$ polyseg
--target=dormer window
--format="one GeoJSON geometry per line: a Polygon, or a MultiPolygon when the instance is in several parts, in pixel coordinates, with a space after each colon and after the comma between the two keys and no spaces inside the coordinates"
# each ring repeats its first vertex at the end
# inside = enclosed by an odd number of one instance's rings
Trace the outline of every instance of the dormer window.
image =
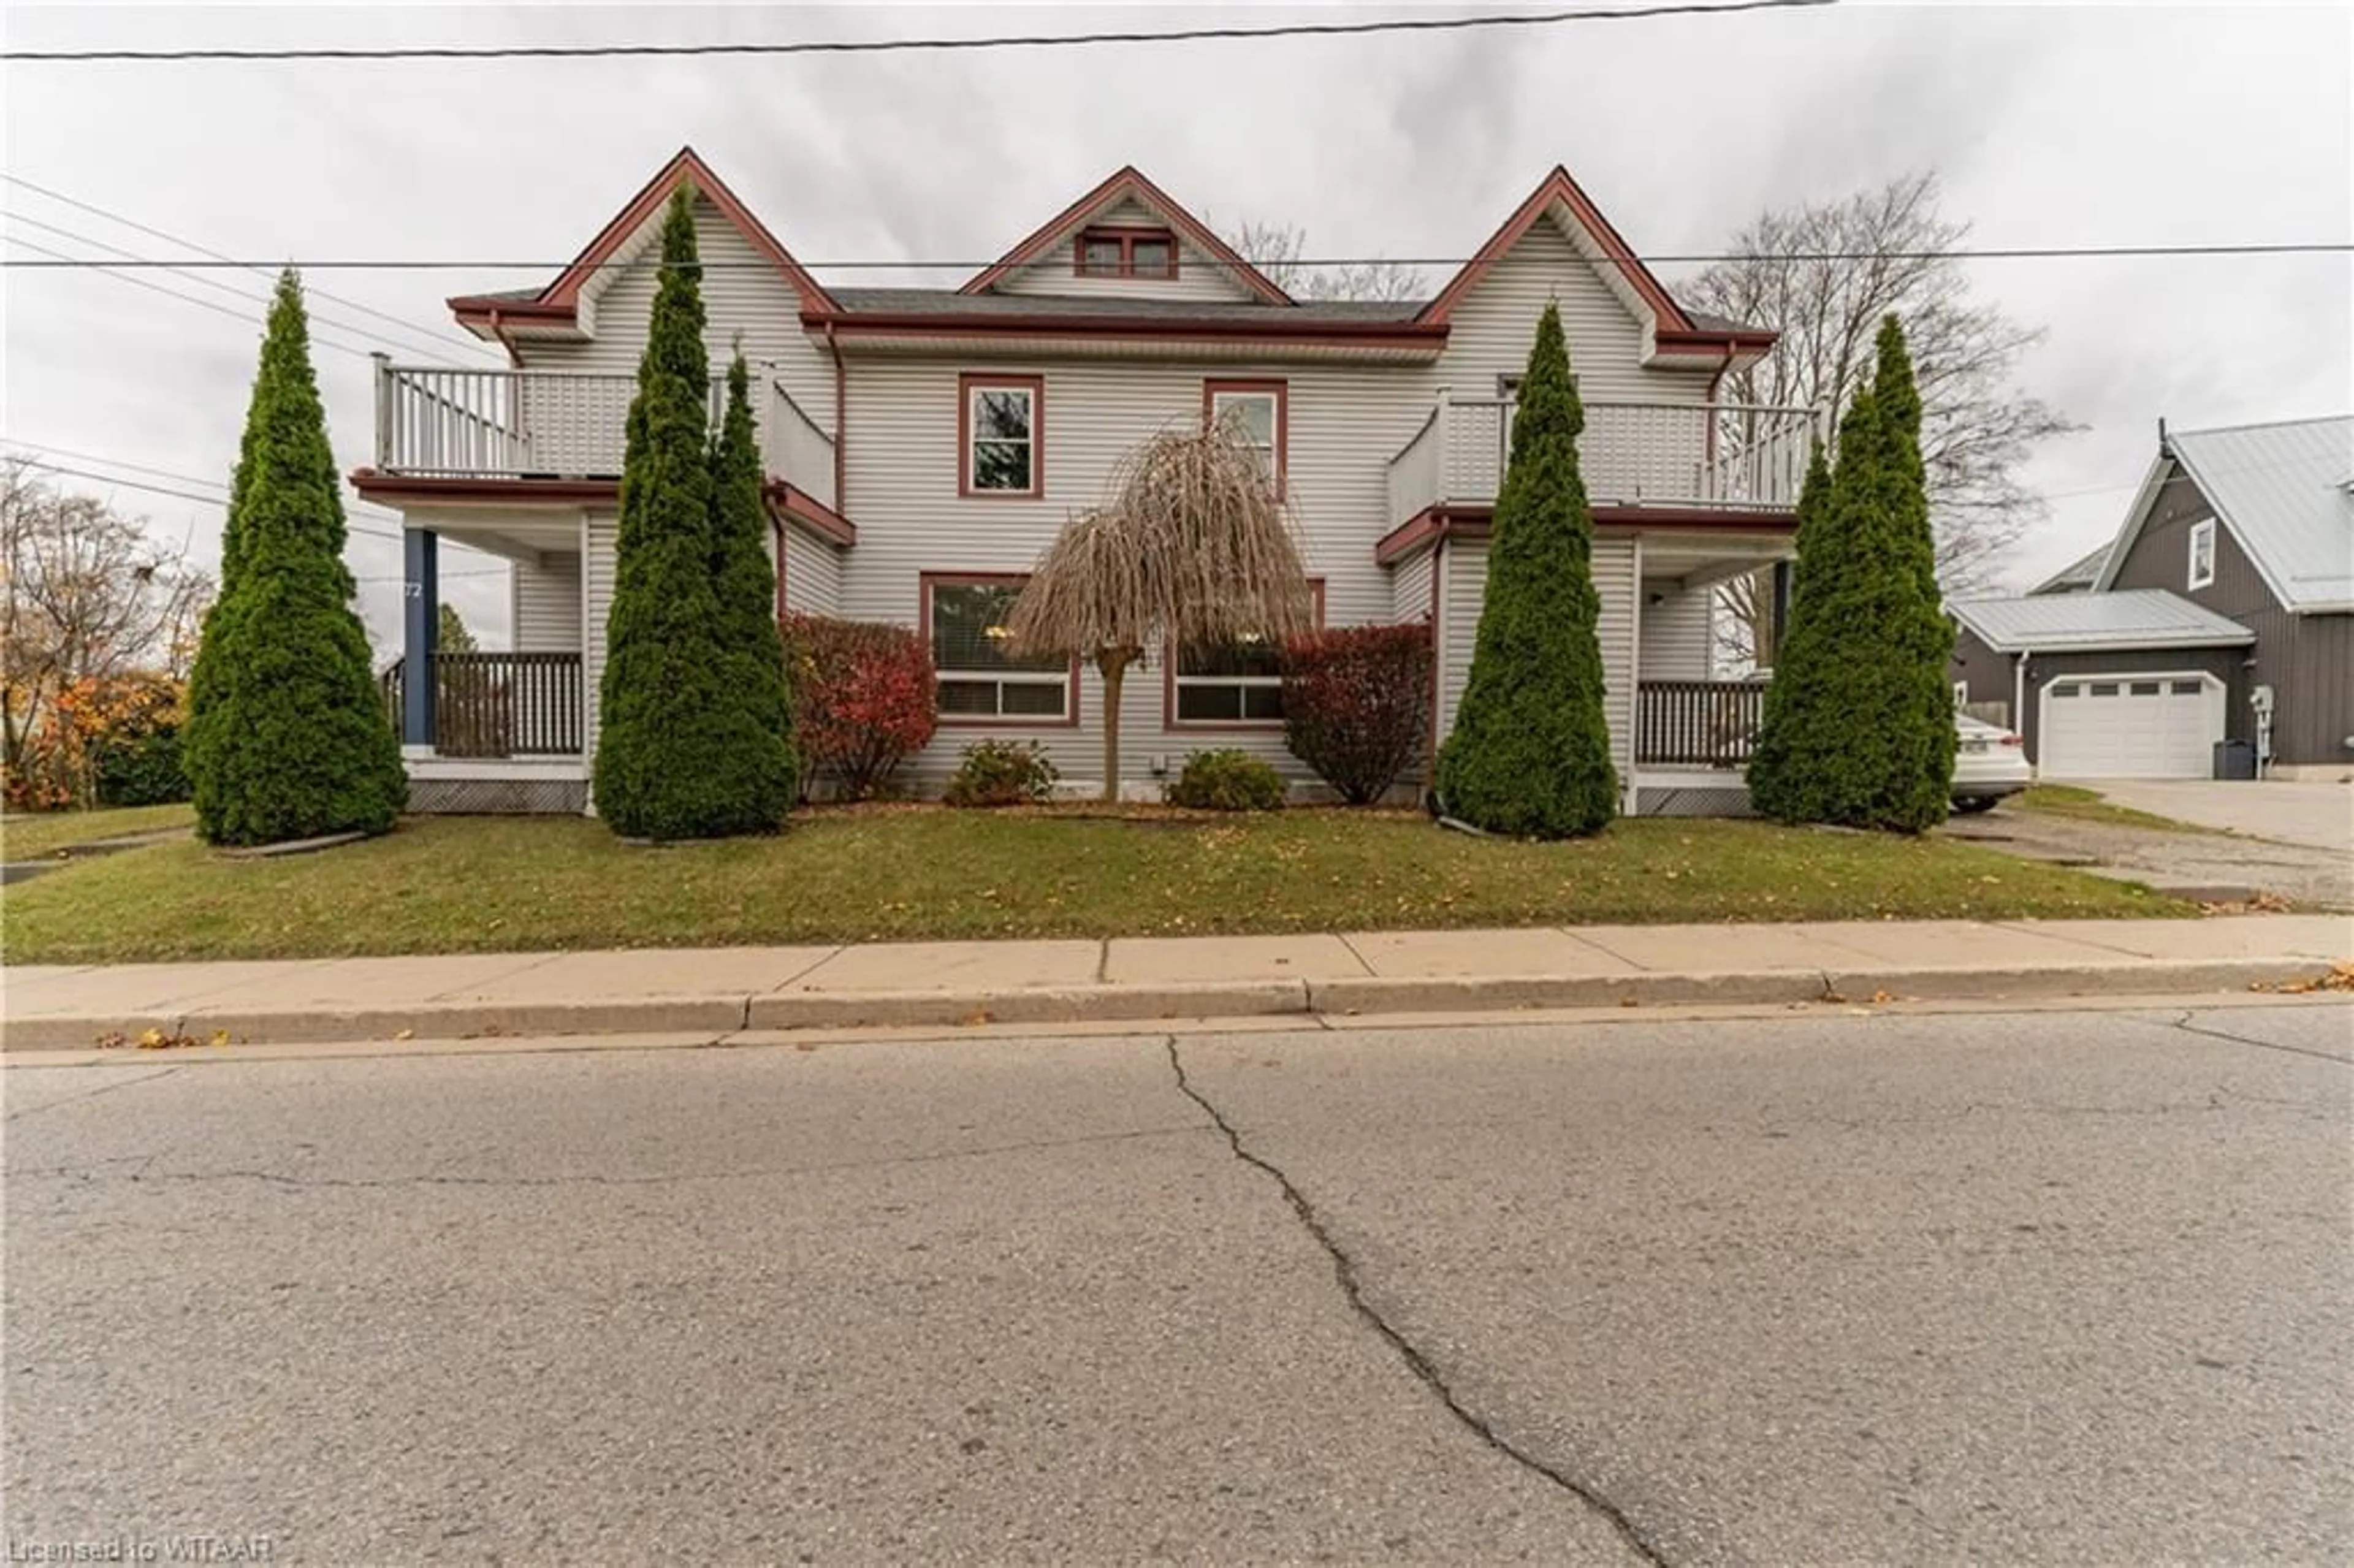
{"type": "Polygon", "coordinates": [[[1100,228],[1085,230],[1076,241],[1075,271],[1078,277],[1174,280],[1178,275],[1177,248],[1172,235],[1168,229],[1131,228],[1100,228]]]}

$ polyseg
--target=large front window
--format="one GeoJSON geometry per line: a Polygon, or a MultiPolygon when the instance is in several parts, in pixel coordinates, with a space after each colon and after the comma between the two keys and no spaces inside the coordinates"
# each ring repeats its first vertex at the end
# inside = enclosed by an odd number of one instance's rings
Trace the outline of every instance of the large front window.
{"type": "Polygon", "coordinates": [[[950,579],[934,579],[928,584],[928,633],[937,678],[938,710],[944,717],[988,720],[1064,722],[1071,713],[1071,669],[1068,662],[1055,657],[1017,659],[1008,652],[1007,620],[1022,586],[1018,581],[950,579]]]}
{"type": "Polygon", "coordinates": [[[1229,644],[1181,649],[1175,668],[1175,720],[1180,723],[1281,723],[1283,716],[1280,658],[1278,649],[1269,641],[1251,640],[1229,644]]]}
{"type": "Polygon", "coordinates": [[[961,378],[962,491],[974,494],[1035,495],[1042,492],[1042,424],[1043,382],[1040,377],[968,375],[961,378]]]}

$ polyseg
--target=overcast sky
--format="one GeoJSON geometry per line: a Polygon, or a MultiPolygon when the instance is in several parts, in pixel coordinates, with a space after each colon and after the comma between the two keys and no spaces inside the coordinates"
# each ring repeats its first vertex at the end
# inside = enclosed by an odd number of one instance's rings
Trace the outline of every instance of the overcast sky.
{"type": "MultiPolygon", "coordinates": [[[[238,258],[568,258],[680,144],[691,143],[801,259],[991,259],[1117,166],[1131,161],[1195,210],[1302,224],[1312,253],[1463,256],[1557,163],[1565,164],[1640,253],[1708,252],[1764,207],[1835,198],[1922,166],[1943,174],[1948,207],[1988,247],[2349,239],[2354,32],[2344,6],[1843,6],[1827,9],[1436,35],[875,57],[380,63],[5,65],[0,81],[6,173],[238,258]]],[[[2181,428],[2340,413],[2354,405],[2349,258],[1973,262],[1975,288],[2050,337],[2020,367],[2024,386],[2088,428],[2045,449],[2028,473],[2054,511],[2011,564],[2021,588],[2111,535],[2149,461],[2160,417],[2181,428]]],[[[228,315],[104,275],[5,272],[0,436],[63,464],[217,494],[232,464],[259,336],[259,306],[182,277],[140,274],[228,315]],[[127,472],[92,457],[210,482],[127,472]]],[[[1082,31],[1374,15],[1338,6],[827,8],[4,7],[7,47],[654,41],[1082,31]]],[[[547,272],[317,272],[312,285],[412,323],[402,327],[313,295],[320,337],[416,360],[497,365],[447,323],[447,293],[543,281],[547,272]]],[[[56,228],[155,258],[180,251],[13,183],[0,188],[8,238],[85,256],[104,252],[56,228]]],[[[366,462],[372,393],[363,353],[317,350],[340,462],[366,462]]],[[[504,635],[504,587],[494,563],[457,551],[444,557],[446,594],[495,641],[504,635]]],[[[392,631],[400,561],[394,537],[357,534],[350,553],[373,630],[392,631]]],[[[117,499],[215,558],[219,507],[122,488],[117,499]]],[[[217,271],[204,276],[259,294],[267,279],[217,271]]],[[[391,517],[360,508],[355,527],[391,530],[391,517]]],[[[957,271],[857,281],[958,281],[957,271]]]]}

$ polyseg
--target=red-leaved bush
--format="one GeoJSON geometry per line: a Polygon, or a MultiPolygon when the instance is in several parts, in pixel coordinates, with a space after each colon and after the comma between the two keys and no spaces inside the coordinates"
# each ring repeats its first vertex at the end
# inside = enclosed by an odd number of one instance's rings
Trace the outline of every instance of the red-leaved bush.
{"type": "Polygon", "coordinates": [[[805,760],[804,778],[822,772],[835,779],[844,800],[866,800],[883,792],[898,765],[929,742],[936,726],[934,672],[928,647],[916,630],[896,625],[847,621],[821,616],[789,614],[782,623],[789,680],[793,698],[797,741],[805,760]]]}
{"type": "Polygon", "coordinates": [[[1432,640],[1427,623],[1331,628],[1290,641],[1284,651],[1282,685],[1287,746],[1351,804],[1377,801],[1420,754],[1428,739],[1433,688],[1432,640]]]}

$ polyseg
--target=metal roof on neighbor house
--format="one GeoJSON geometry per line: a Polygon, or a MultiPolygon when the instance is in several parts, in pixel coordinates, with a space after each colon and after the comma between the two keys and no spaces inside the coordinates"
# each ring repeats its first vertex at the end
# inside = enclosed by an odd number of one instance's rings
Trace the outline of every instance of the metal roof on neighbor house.
{"type": "MultiPolygon", "coordinates": [[[[2354,610],[2354,498],[2346,487],[2349,471],[2354,471],[2354,417],[2331,418],[2168,434],[2164,450],[2193,480],[2281,603],[2292,610],[2354,610]]],[[[2102,572],[2101,586],[2112,582],[2155,499],[2154,473],[2102,572]]]]}
{"type": "Polygon", "coordinates": [[[2111,544],[2105,543],[2065,567],[2028,591],[2031,596],[2090,591],[2096,582],[2110,552],[2111,544]]]}
{"type": "Polygon", "coordinates": [[[2254,641],[2254,633],[2246,627],[2162,589],[2097,593],[2064,593],[1951,603],[1947,609],[1987,645],[1999,652],[2050,652],[2243,645],[2254,641]]]}

